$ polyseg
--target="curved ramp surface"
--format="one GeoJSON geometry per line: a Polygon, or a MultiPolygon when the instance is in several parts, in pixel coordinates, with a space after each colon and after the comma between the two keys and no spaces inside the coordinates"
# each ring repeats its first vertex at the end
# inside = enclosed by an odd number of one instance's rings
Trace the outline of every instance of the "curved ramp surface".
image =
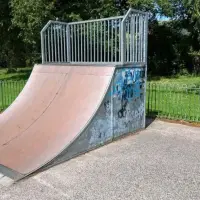
{"type": "Polygon", "coordinates": [[[33,172],[51,161],[56,157],[80,135],[81,131],[85,128],[97,111],[109,87],[115,70],[115,66],[84,66],[36,65],[33,70],[32,74],[24,89],[15,101],[0,117],[0,172],[13,179],[17,180],[33,172]]]}

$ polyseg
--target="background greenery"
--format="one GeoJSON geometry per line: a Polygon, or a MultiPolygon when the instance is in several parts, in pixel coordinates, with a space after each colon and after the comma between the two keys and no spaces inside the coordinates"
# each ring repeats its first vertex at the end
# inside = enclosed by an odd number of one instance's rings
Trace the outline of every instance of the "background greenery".
{"type": "Polygon", "coordinates": [[[0,40],[0,68],[7,67],[14,68],[20,66],[22,67],[31,66],[35,63],[41,62],[40,47],[40,31],[48,20],[73,21],[91,19],[111,16],[125,13],[130,6],[136,9],[150,12],[149,39],[149,75],[154,76],[169,76],[178,74],[183,75],[189,75],[187,74],[198,75],[200,72],[200,0],[94,0],[19,0],[0,0],[0,31],[1,35],[0,40]],[[166,21],[160,21],[160,19],[169,19],[166,21]]]}

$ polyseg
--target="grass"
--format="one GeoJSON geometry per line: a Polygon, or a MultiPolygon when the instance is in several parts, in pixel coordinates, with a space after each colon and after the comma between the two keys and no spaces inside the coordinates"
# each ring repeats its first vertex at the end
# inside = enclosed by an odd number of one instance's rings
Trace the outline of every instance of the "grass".
{"type": "MultiPolygon", "coordinates": [[[[148,115],[153,117],[157,116],[161,118],[164,118],[176,120],[183,120],[187,121],[200,122],[200,77],[188,76],[179,76],[175,77],[155,77],[151,78],[151,81],[148,81],[147,93],[146,106],[148,115]]],[[[24,86],[27,80],[31,73],[32,69],[30,68],[20,68],[14,73],[5,73],[8,71],[5,69],[1,69],[0,72],[0,110],[3,110],[9,106],[13,102],[20,92],[24,86]]]]}
{"type": "Polygon", "coordinates": [[[26,83],[26,81],[25,80],[22,80],[18,81],[4,81],[0,82],[0,111],[4,110],[5,109],[10,105],[11,105],[13,101],[14,101],[21,91],[26,83]]]}
{"type": "Polygon", "coordinates": [[[190,85],[187,87],[182,86],[174,84],[173,85],[169,84],[151,83],[149,83],[147,89],[147,97],[146,106],[148,115],[153,116],[157,116],[161,118],[166,118],[176,120],[195,121],[193,122],[199,121],[200,123],[200,87],[194,87],[190,85]]]}
{"type": "Polygon", "coordinates": [[[198,76],[191,76],[187,75],[189,76],[183,76],[167,77],[152,77],[148,79],[150,79],[149,82],[154,83],[162,83],[166,84],[170,83],[174,84],[178,84],[185,85],[183,84],[189,85],[193,85],[191,84],[198,86],[200,86],[200,77],[198,76]]]}
{"type": "Polygon", "coordinates": [[[32,68],[18,68],[16,72],[10,73],[6,72],[9,70],[7,69],[0,69],[0,110],[1,111],[7,108],[16,98],[23,88],[32,71],[32,68]]]}
{"type": "Polygon", "coordinates": [[[155,77],[151,78],[151,81],[148,81],[147,94],[147,98],[146,103],[147,113],[149,116],[169,119],[176,120],[180,120],[196,122],[200,122],[200,77],[190,76],[177,76],[175,77],[155,77]]]}
{"type": "Polygon", "coordinates": [[[30,68],[18,68],[16,72],[12,73],[7,73],[8,69],[0,69],[0,80],[3,81],[16,81],[27,80],[29,77],[32,71],[32,68],[28,67],[30,68]]]}

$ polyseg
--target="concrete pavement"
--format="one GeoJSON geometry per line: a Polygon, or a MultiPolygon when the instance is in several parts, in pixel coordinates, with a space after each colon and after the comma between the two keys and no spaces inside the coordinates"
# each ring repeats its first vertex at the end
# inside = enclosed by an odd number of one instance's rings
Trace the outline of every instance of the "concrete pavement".
{"type": "Polygon", "coordinates": [[[187,126],[159,121],[154,121],[147,129],[135,135],[131,135],[108,145],[42,172],[9,187],[0,186],[0,200],[65,200],[69,199],[84,200],[147,200],[195,200],[200,199],[200,128],[187,126]]]}

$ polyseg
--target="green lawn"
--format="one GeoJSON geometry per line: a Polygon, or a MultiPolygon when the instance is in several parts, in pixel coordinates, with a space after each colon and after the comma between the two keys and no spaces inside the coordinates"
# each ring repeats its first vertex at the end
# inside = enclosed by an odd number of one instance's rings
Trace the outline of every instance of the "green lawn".
{"type": "Polygon", "coordinates": [[[16,98],[23,88],[26,83],[26,81],[25,80],[21,80],[19,81],[1,81],[0,84],[0,111],[1,111],[8,107],[16,98]]]}
{"type": "Polygon", "coordinates": [[[29,77],[32,71],[32,68],[18,68],[16,72],[12,73],[7,73],[8,69],[0,69],[0,80],[3,81],[14,81],[27,80],[29,77]]]}
{"type": "Polygon", "coordinates": [[[147,89],[147,97],[146,106],[148,115],[153,116],[157,116],[161,118],[176,119],[188,121],[199,121],[200,123],[200,87],[194,87],[193,85],[183,86],[176,84],[170,85],[172,84],[154,83],[149,83],[147,89]]]}
{"type": "Polygon", "coordinates": [[[149,82],[154,83],[160,83],[169,84],[167,83],[174,84],[182,84],[191,85],[193,84],[197,86],[200,86],[200,77],[198,76],[179,76],[175,77],[155,77],[149,78],[149,82]]]}
{"type": "Polygon", "coordinates": [[[12,73],[7,73],[7,69],[0,69],[0,111],[1,111],[8,107],[16,98],[20,92],[23,88],[26,83],[26,82],[30,75],[32,70],[32,68],[18,68],[16,72],[12,73]]]}
{"type": "MultiPolygon", "coordinates": [[[[164,77],[157,77],[151,78],[151,81],[148,81],[147,89],[146,104],[147,113],[149,116],[179,120],[191,121],[196,122],[200,122],[200,77],[184,76],[178,77],[172,77],[168,78],[164,77]]],[[[20,92],[26,83],[26,81],[30,75],[32,70],[31,68],[21,68],[15,73],[6,73],[7,70],[3,69],[0,70],[0,110],[3,110],[9,106],[13,102],[20,92]]]]}

